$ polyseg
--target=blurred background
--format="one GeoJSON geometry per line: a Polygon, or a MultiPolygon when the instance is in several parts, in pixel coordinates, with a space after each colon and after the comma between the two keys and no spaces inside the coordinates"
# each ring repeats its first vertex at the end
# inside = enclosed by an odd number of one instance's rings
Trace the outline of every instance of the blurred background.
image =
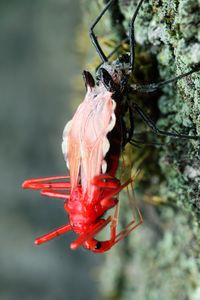
{"type": "Polygon", "coordinates": [[[50,300],[59,299],[100,299],[96,287],[96,273],[101,261],[101,257],[80,249],[74,252],[69,249],[70,241],[74,238],[74,234],[67,234],[39,247],[32,244],[35,238],[49,231],[66,223],[67,219],[63,206],[63,201],[42,197],[37,192],[21,189],[21,184],[25,179],[44,176],[63,175],[67,172],[61,151],[62,132],[66,123],[72,116],[75,109],[84,96],[84,86],[81,80],[81,73],[84,66],[84,58],[77,46],[77,42],[81,24],[81,0],[15,0],[9,1],[1,0],[0,5],[0,129],[1,134],[0,165],[1,178],[0,183],[1,197],[0,226],[1,236],[0,259],[0,300],[46,299],[50,300]]]}

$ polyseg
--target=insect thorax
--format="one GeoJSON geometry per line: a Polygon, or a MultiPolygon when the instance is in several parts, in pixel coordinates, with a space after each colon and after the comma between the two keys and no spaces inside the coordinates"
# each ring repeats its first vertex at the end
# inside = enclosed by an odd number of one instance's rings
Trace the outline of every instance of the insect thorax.
{"type": "Polygon", "coordinates": [[[110,63],[111,62],[105,62],[101,65],[97,71],[96,76],[97,82],[101,81],[100,74],[100,69],[104,69],[109,73],[112,78],[113,82],[117,84],[118,85],[122,85],[126,80],[130,73],[130,64],[129,55],[127,54],[123,54],[125,55],[122,55],[114,61],[110,63]]]}

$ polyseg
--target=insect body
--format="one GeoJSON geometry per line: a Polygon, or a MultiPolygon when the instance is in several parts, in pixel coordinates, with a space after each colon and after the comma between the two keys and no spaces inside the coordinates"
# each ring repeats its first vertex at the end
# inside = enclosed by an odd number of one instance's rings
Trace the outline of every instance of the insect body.
{"type": "Polygon", "coordinates": [[[23,185],[24,188],[40,189],[43,195],[66,199],[64,207],[69,215],[69,224],[66,225],[36,240],[36,244],[40,244],[72,229],[80,237],[71,244],[71,248],[74,249],[81,245],[95,252],[103,252],[109,249],[142,222],[142,217],[137,207],[140,221],[136,222],[135,215],[133,220],[122,232],[116,233],[118,204],[117,194],[132,182],[132,178],[123,184],[115,177],[124,139],[122,120],[119,113],[124,110],[123,103],[118,102],[124,92],[120,90],[121,73],[115,71],[112,77],[104,68],[100,72],[101,80],[98,86],[95,86],[94,80],[89,72],[84,71],[83,75],[87,89],[87,93],[85,98],[78,108],[72,120],[68,122],[64,130],[62,147],[63,153],[70,171],[69,182],[55,182],[51,180],[65,179],[65,177],[60,178],[56,177],[36,179],[25,181],[23,185]],[[111,236],[109,240],[100,242],[93,237],[109,223],[111,223],[111,236]],[[114,216],[110,216],[106,219],[103,218],[104,212],[115,206],[116,208],[114,216]],[[108,84],[112,85],[109,92],[107,88],[108,84]]]}
{"type": "Polygon", "coordinates": [[[196,71],[194,70],[169,80],[154,84],[128,86],[128,77],[134,68],[134,25],[135,19],[144,0],[140,0],[132,19],[129,33],[130,47],[130,55],[123,55],[113,62],[109,63],[98,42],[93,30],[105,12],[117,0],[110,0],[90,28],[90,36],[101,59],[102,63],[97,72],[97,85],[89,72],[84,71],[83,76],[87,91],[85,99],[79,106],[72,120],[68,122],[64,130],[62,148],[65,159],[71,175],[28,180],[23,183],[23,188],[39,189],[42,195],[64,199],[64,207],[69,216],[69,223],[37,239],[35,243],[40,244],[66,232],[72,230],[78,235],[78,239],[71,243],[71,250],[81,246],[95,252],[105,252],[142,223],[142,217],[134,198],[134,194],[130,188],[133,177],[122,183],[116,176],[119,165],[119,159],[125,145],[132,142],[134,130],[133,114],[137,113],[146,124],[157,134],[175,137],[196,139],[196,136],[181,135],[173,132],[166,132],[158,129],[149,116],[134,102],[129,103],[126,97],[127,91],[131,88],[133,92],[152,92],[171,82],[175,81],[196,71]],[[130,194],[135,205],[135,212],[132,210],[133,220],[122,230],[117,233],[117,225],[119,206],[118,194],[126,188],[130,199],[130,194]],[[110,223],[110,238],[105,241],[99,241],[94,237],[110,223]],[[130,128],[125,127],[124,116],[128,112],[130,119],[130,128]],[[114,207],[114,213],[104,218],[105,212],[114,207]]]}

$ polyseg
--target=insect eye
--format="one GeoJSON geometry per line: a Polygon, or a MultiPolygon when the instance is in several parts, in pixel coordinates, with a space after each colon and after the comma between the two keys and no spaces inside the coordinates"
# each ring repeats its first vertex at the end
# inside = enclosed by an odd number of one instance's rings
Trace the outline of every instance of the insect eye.
{"type": "Polygon", "coordinates": [[[101,248],[101,242],[97,241],[96,245],[95,246],[96,251],[97,250],[101,248]]]}

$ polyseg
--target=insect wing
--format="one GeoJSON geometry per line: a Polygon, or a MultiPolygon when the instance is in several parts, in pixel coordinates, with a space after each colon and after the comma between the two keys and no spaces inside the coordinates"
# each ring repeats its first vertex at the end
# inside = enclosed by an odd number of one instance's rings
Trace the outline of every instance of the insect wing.
{"type": "Polygon", "coordinates": [[[66,161],[67,166],[70,171],[71,186],[71,190],[73,190],[78,184],[78,180],[80,165],[80,140],[79,135],[81,124],[81,120],[77,118],[76,114],[73,119],[67,123],[67,124],[64,129],[63,136],[62,151],[64,155],[64,157],[66,161]],[[75,124],[73,127],[73,123],[76,123],[76,127],[75,124]]]}
{"type": "Polygon", "coordinates": [[[116,104],[111,97],[112,94],[104,89],[100,91],[98,87],[98,90],[89,90],[82,104],[80,105],[73,118],[67,125],[64,131],[63,142],[62,149],[70,171],[72,190],[78,183],[78,175],[81,174],[81,182],[83,193],[87,193],[92,198],[95,187],[90,183],[93,177],[100,174],[102,169],[106,170],[106,165],[104,158],[110,146],[107,136],[108,132],[112,130],[115,125],[116,120],[114,112],[116,104]]]}

